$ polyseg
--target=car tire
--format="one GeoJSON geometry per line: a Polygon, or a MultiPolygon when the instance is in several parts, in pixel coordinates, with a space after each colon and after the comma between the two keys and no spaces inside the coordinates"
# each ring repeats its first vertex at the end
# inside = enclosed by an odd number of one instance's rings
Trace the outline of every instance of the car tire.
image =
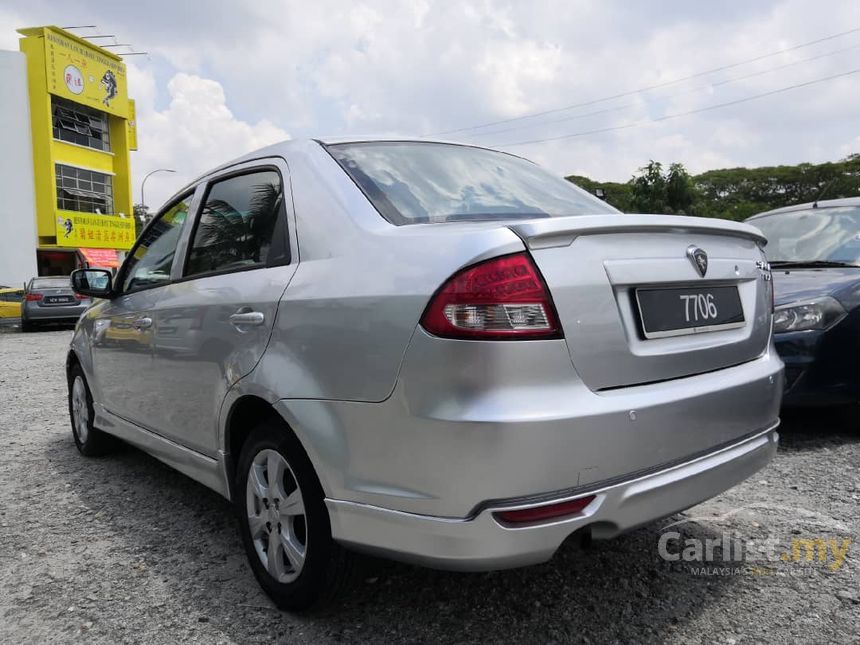
{"type": "Polygon", "coordinates": [[[115,440],[109,435],[96,429],[92,424],[95,418],[91,393],[83,371],[80,365],[76,364],[68,372],[68,396],[69,412],[73,436],[76,446],[80,453],[88,457],[101,456],[111,451],[115,445],[115,440]]]}
{"type": "Polygon", "coordinates": [[[237,467],[234,498],[242,539],[250,565],[259,584],[279,608],[298,611],[319,607],[332,601],[346,586],[351,577],[355,556],[333,540],[322,487],[308,457],[295,435],[280,421],[273,419],[262,422],[254,429],[242,448],[237,467]],[[269,474],[272,469],[277,471],[275,488],[271,485],[269,474]],[[270,560],[269,552],[274,552],[274,558],[270,560]]]}

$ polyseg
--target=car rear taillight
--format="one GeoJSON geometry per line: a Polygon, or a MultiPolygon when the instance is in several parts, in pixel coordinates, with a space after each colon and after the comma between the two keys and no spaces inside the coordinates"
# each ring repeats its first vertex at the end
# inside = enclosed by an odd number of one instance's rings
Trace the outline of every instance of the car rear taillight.
{"type": "Polygon", "coordinates": [[[422,317],[421,324],[428,332],[441,337],[460,339],[502,339],[515,340],[557,338],[562,334],[548,289],[534,264],[525,252],[489,260],[464,269],[452,276],[433,297],[422,317]]]}
{"type": "Polygon", "coordinates": [[[512,524],[531,523],[578,514],[584,510],[595,498],[594,494],[577,499],[559,503],[514,510],[497,512],[493,515],[499,520],[505,523],[512,524]]]}
{"type": "Polygon", "coordinates": [[[84,296],[76,292],[74,294],[75,299],[79,301],[87,300],[90,299],[86,296],[84,296]]]}
{"type": "Polygon", "coordinates": [[[43,298],[43,294],[39,293],[27,293],[25,296],[25,300],[28,301],[41,301],[43,298]]]}

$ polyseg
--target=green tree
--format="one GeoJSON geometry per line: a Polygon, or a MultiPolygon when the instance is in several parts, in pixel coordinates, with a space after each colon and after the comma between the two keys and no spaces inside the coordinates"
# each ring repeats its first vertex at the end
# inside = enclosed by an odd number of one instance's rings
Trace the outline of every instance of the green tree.
{"type": "Polygon", "coordinates": [[[666,179],[663,173],[662,164],[651,159],[647,165],[639,169],[638,175],[632,178],[632,204],[637,212],[648,213],[663,213],[667,210],[666,187],[666,179]]]}
{"type": "Polygon", "coordinates": [[[793,166],[776,166],[753,168],[734,168],[711,170],[691,177],[681,164],[672,163],[664,174],[662,164],[652,160],[626,183],[598,182],[587,177],[572,176],[567,179],[593,193],[599,189],[604,191],[606,201],[624,212],[681,213],[702,216],[741,220],[760,212],[793,204],[811,202],[820,196],[824,199],[860,196],[860,154],[853,154],[839,161],[818,164],[804,163],[793,166]]]}
{"type": "Polygon", "coordinates": [[[587,177],[573,175],[565,178],[569,181],[593,195],[598,195],[598,190],[604,191],[601,199],[623,212],[631,212],[634,210],[632,204],[632,188],[630,183],[608,182],[597,182],[587,177]]]}
{"type": "Polygon", "coordinates": [[[666,202],[668,209],[677,214],[690,214],[692,206],[696,197],[690,176],[682,164],[678,163],[671,163],[665,177],[666,202]]]}
{"type": "Polygon", "coordinates": [[[143,229],[150,218],[148,208],[145,204],[134,204],[133,209],[133,216],[135,224],[135,238],[139,237],[143,229]]]}

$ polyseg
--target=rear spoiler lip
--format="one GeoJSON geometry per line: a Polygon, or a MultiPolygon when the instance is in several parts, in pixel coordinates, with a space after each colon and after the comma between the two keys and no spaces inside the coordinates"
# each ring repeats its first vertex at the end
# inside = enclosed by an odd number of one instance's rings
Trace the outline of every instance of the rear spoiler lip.
{"type": "Polygon", "coordinates": [[[536,219],[507,225],[513,232],[520,237],[529,249],[536,249],[569,246],[578,236],[599,234],[656,232],[705,233],[746,238],[762,246],[767,245],[767,239],[759,229],[743,223],[713,218],[667,215],[647,215],[605,214],[536,219]]]}

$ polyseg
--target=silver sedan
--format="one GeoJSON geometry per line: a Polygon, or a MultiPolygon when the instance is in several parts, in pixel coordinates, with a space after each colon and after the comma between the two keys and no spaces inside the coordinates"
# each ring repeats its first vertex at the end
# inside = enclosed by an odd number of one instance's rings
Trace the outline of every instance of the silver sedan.
{"type": "Polygon", "coordinates": [[[63,323],[68,324],[75,323],[91,304],[89,297],[84,297],[74,292],[71,287],[68,276],[62,277],[34,277],[27,283],[21,309],[21,319],[22,331],[27,332],[34,331],[38,325],[63,323]]]}
{"type": "Polygon", "coordinates": [[[573,534],[603,539],[700,503],[754,474],[775,455],[783,367],[771,344],[772,290],[761,232],[744,224],[700,218],[624,214],[523,158],[483,148],[425,141],[292,141],[258,151],[207,173],[172,198],[140,237],[114,281],[108,272],[85,270],[72,275],[77,293],[100,298],[79,321],[67,361],[73,438],[84,455],[103,454],[119,436],[234,501],[252,572],[280,607],[302,609],[328,598],[346,576],[352,551],[364,551],[444,569],[485,570],[543,563],[573,534]]]}

